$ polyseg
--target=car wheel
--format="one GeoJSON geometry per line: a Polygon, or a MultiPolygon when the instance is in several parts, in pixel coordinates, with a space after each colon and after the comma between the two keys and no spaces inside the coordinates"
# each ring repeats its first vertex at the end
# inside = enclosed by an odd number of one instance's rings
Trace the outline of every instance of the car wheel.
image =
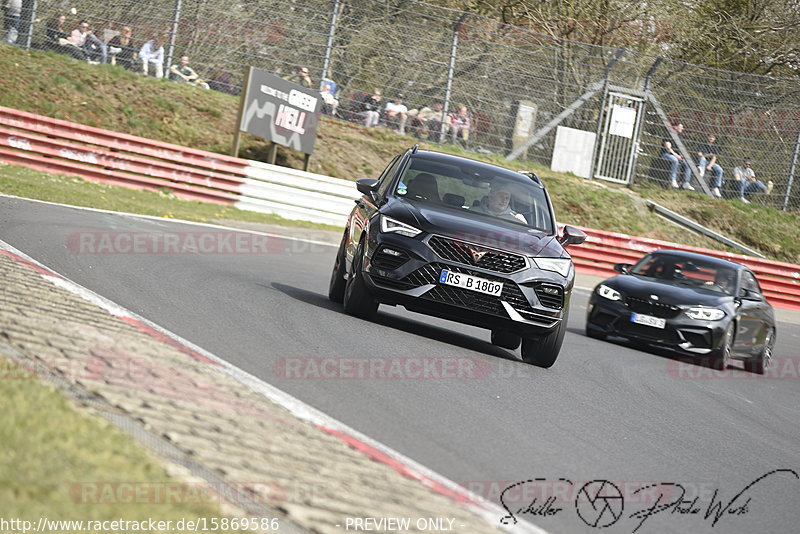
{"type": "Polygon", "coordinates": [[[503,330],[491,330],[491,343],[496,346],[511,350],[515,350],[520,347],[521,341],[521,336],[512,332],[503,330]]]}
{"type": "Polygon", "coordinates": [[[558,327],[548,334],[543,336],[531,337],[524,337],[522,340],[522,349],[521,353],[523,361],[529,364],[544,368],[549,368],[554,364],[559,354],[563,341],[566,329],[567,317],[565,316],[558,327]]]}
{"type": "Polygon", "coordinates": [[[601,331],[591,326],[587,322],[585,329],[586,335],[591,338],[601,340],[605,340],[607,336],[601,331]]]}
{"type": "Polygon", "coordinates": [[[730,362],[734,338],[734,329],[735,325],[731,323],[726,330],[723,336],[723,340],[722,345],[718,351],[712,355],[710,362],[711,366],[714,370],[724,371],[730,362]]]}
{"type": "Polygon", "coordinates": [[[359,245],[352,263],[352,273],[348,278],[346,284],[343,298],[344,310],[347,314],[366,319],[371,319],[375,314],[378,308],[378,304],[369,292],[364,279],[363,270],[363,263],[364,245],[362,241],[359,245]]]}
{"type": "Polygon", "coordinates": [[[775,339],[775,331],[773,328],[767,335],[764,348],[759,356],[753,359],[746,360],[744,364],[746,371],[757,374],[764,375],[771,362],[775,339]]]}
{"type": "Polygon", "coordinates": [[[345,290],[346,282],[345,276],[346,272],[346,263],[345,259],[347,236],[347,230],[345,230],[341,243],[336,256],[330,281],[328,295],[330,300],[339,303],[343,302],[345,290]]]}

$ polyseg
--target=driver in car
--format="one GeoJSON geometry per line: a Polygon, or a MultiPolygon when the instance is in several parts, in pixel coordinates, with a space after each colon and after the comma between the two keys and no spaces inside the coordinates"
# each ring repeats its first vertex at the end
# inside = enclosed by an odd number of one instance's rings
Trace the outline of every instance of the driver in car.
{"type": "Polygon", "coordinates": [[[489,195],[483,198],[479,205],[472,208],[473,211],[486,214],[505,219],[512,220],[526,224],[528,223],[522,214],[514,212],[510,207],[510,202],[512,194],[512,187],[506,182],[496,180],[491,183],[489,195]]]}

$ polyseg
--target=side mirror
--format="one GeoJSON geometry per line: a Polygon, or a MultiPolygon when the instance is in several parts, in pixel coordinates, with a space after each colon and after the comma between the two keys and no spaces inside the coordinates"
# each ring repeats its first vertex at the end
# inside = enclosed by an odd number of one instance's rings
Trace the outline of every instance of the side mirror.
{"type": "Polygon", "coordinates": [[[563,246],[574,245],[582,244],[586,240],[587,236],[583,231],[573,226],[565,225],[562,234],[558,239],[559,243],[563,246]]]}
{"type": "Polygon", "coordinates": [[[356,186],[359,192],[365,195],[370,195],[375,192],[375,187],[379,181],[377,179],[369,178],[361,178],[356,180],[356,186]]]}
{"type": "Polygon", "coordinates": [[[613,266],[613,269],[617,272],[621,273],[622,274],[628,274],[630,269],[632,266],[632,264],[624,263],[618,263],[613,266]]]}
{"type": "Polygon", "coordinates": [[[763,295],[755,291],[750,290],[745,288],[741,288],[739,295],[742,300],[754,301],[758,302],[763,301],[763,295]]]}

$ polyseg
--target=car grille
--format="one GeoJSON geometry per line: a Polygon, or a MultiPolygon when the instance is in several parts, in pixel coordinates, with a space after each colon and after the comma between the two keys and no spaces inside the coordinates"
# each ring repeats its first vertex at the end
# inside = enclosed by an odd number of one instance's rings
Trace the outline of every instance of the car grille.
{"type": "Polygon", "coordinates": [[[445,303],[493,315],[503,316],[507,315],[500,301],[505,300],[520,313],[537,315],[516,283],[505,278],[494,277],[467,269],[440,264],[429,264],[415,271],[403,279],[417,286],[434,283],[436,287],[427,292],[422,298],[445,303]],[[453,272],[468,274],[489,280],[504,283],[500,298],[461,288],[439,284],[439,275],[444,268],[453,272]]]}
{"type": "Polygon", "coordinates": [[[629,335],[636,338],[662,342],[667,343],[677,344],[680,340],[676,332],[670,329],[662,329],[654,328],[646,325],[642,325],[635,323],[630,322],[620,325],[619,331],[622,336],[629,335]]]}
{"type": "Polygon", "coordinates": [[[627,297],[625,302],[626,306],[634,312],[661,318],[674,318],[681,312],[681,308],[666,304],[633,297],[627,297]]]}
{"type": "Polygon", "coordinates": [[[562,309],[564,300],[563,293],[563,288],[549,284],[542,284],[535,286],[534,290],[542,306],[557,309],[562,309]]]}
{"type": "Polygon", "coordinates": [[[438,236],[434,236],[429,239],[428,243],[435,253],[443,259],[500,273],[507,274],[519,271],[527,266],[524,256],[514,254],[483,246],[438,236]],[[473,252],[484,253],[477,261],[473,256],[473,252]]]}

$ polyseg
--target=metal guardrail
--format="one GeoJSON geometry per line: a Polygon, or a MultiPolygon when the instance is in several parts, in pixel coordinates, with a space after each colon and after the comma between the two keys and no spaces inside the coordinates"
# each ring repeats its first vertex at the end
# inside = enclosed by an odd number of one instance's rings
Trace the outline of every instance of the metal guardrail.
{"type": "Polygon", "coordinates": [[[658,214],[680,225],[734,248],[753,256],[764,259],[766,257],[751,248],[745,246],[705,227],[662,206],[647,199],[646,205],[658,214]]]}
{"type": "MultiPolygon", "coordinates": [[[[156,191],[166,188],[181,198],[234,206],[238,208],[276,214],[286,218],[343,226],[359,193],[352,182],[297,170],[159,142],[0,107],[0,160],[41,170],[78,176],[88,180],[156,191]]],[[[569,251],[579,272],[604,276],[614,276],[613,264],[622,262],[633,263],[645,253],[662,247],[697,252],[745,264],[756,273],[766,296],[776,306],[800,310],[800,266],[791,264],[587,228],[582,229],[590,236],[583,245],[570,247],[569,251]]]]}

